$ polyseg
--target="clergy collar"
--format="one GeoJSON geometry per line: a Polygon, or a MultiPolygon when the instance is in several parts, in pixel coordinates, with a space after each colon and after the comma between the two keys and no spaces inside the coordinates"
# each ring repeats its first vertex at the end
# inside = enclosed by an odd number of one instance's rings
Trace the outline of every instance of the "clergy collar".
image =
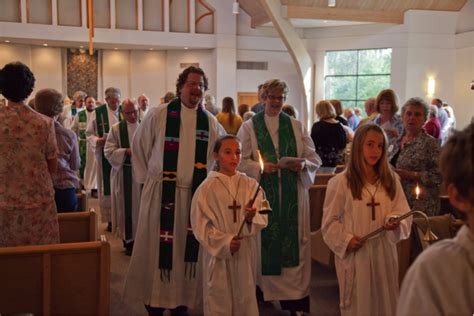
{"type": "Polygon", "coordinates": [[[183,104],[185,103],[181,102],[181,111],[186,112],[186,111],[189,112],[197,111],[197,108],[200,106],[196,106],[195,108],[189,108],[185,105],[183,104]]]}

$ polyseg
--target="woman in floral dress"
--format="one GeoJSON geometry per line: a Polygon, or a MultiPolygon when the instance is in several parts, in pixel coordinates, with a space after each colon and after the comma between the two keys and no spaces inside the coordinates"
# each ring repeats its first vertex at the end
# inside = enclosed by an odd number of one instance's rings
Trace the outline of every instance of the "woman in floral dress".
{"type": "Polygon", "coordinates": [[[53,187],[50,173],[57,168],[57,149],[53,121],[30,108],[25,102],[33,90],[35,79],[33,74],[26,65],[17,62],[8,64],[0,71],[0,93],[7,99],[7,103],[0,107],[0,159],[0,247],[47,244],[59,242],[59,233],[53,187]]]}

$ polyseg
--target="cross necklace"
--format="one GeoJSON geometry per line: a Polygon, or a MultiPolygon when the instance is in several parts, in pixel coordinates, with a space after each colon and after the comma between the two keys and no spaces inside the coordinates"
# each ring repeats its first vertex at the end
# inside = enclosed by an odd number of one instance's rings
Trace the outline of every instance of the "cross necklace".
{"type": "MultiPolygon", "coordinates": [[[[237,221],[237,215],[236,211],[241,209],[241,205],[238,205],[236,198],[238,193],[241,177],[239,177],[239,178],[235,195],[233,196],[233,200],[232,205],[230,205],[229,204],[228,209],[233,211],[233,222],[236,223],[237,221]]],[[[219,178],[217,178],[222,184],[223,186],[232,198],[232,195],[230,191],[225,185],[223,181],[219,178]]]]}
{"type": "Polygon", "coordinates": [[[366,190],[369,194],[371,198],[371,202],[366,204],[366,205],[371,207],[372,215],[372,221],[376,220],[375,219],[375,207],[380,205],[381,204],[375,201],[375,196],[377,191],[379,187],[379,183],[377,180],[377,182],[375,185],[375,190],[373,194],[370,192],[368,188],[366,188],[366,190]]]}

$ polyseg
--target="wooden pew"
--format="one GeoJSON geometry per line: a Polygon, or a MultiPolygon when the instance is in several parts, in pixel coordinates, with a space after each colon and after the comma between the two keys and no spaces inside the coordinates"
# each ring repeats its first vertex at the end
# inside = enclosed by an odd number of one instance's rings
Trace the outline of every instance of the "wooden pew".
{"type": "Polygon", "coordinates": [[[97,241],[97,216],[93,208],[90,211],[84,212],[58,213],[58,219],[60,235],[60,242],[63,243],[95,241],[97,241]]]}
{"type": "Polygon", "coordinates": [[[335,176],[335,174],[325,173],[317,173],[315,179],[314,184],[317,185],[327,185],[328,181],[333,177],[335,176]]]}
{"type": "Polygon", "coordinates": [[[93,242],[12,247],[0,248],[0,313],[11,314],[28,313],[36,315],[108,315],[110,300],[110,246],[108,242],[104,240],[93,242]]]}
{"type": "Polygon", "coordinates": [[[311,255],[312,259],[324,265],[329,266],[334,266],[334,255],[328,247],[323,240],[322,235],[320,228],[321,228],[323,212],[323,208],[327,185],[314,185],[309,189],[310,209],[311,231],[311,255]]]}

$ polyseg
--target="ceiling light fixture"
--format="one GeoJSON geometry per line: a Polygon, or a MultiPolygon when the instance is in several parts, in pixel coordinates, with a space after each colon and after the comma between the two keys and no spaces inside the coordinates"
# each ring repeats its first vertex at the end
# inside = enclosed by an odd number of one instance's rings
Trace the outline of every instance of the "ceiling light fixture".
{"type": "Polygon", "coordinates": [[[82,44],[80,47],[81,49],[85,47],[83,46],[82,44]]]}
{"type": "Polygon", "coordinates": [[[46,43],[44,43],[43,46],[46,47],[49,45],[46,43]]]}
{"type": "Polygon", "coordinates": [[[188,47],[184,47],[185,50],[188,50],[188,47]]]}
{"type": "Polygon", "coordinates": [[[335,7],[336,5],[336,0],[328,0],[328,7],[335,7]]]}
{"type": "Polygon", "coordinates": [[[232,9],[232,13],[236,15],[239,14],[239,5],[238,1],[234,1],[233,4],[232,9]]]}
{"type": "Polygon", "coordinates": [[[7,43],[10,43],[10,40],[6,40],[3,42],[7,43]]]}

